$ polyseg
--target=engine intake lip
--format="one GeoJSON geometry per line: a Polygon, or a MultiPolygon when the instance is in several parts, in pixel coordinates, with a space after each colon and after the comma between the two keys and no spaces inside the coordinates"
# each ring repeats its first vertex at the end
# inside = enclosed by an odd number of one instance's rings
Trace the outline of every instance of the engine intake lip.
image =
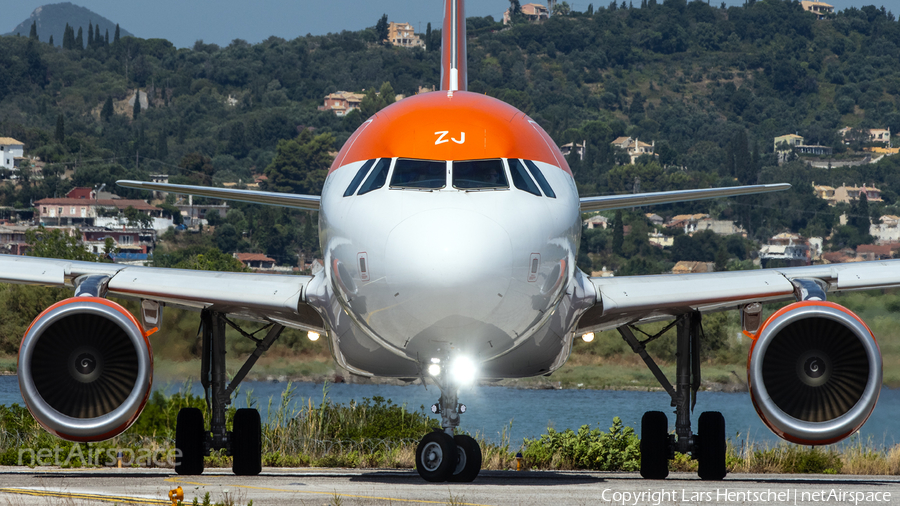
{"type": "MultiPolygon", "coordinates": [[[[85,296],[84,300],[68,299],[45,310],[32,324],[23,338],[18,361],[18,376],[21,393],[29,409],[46,429],[65,439],[94,441],[112,437],[126,428],[140,412],[149,393],[152,380],[152,360],[149,344],[136,321],[124,309],[111,301],[85,296]],[[73,417],[63,413],[42,397],[34,378],[35,370],[32,363],[41,338],[54,324],[77,315],[87,315],[106,319],[118,326],[134,348],[137,373],[133,386],[124,401],[114,409],[102,415],[88,418],[73,417]]],[[[80,347],[72,353],[75,358],[103,350],[92,350],[87,347],[80,347]]],[[[83,371],[89,375],[102,372],[102,357],[89,372],[90,365],[83,371]]],[[[61,375],[72,371],[60,371],[61,375]]]]}
{"type": "MultiPolygon", "coordinates": [[[[748,378],[755,405],[766,423],[782,437],[794,442],[810,444],[829,444],[843,439],[859,428],[867,419],[877,402],[882,384],[882,363],[880,351],[873,335],[864,323],[847,310],[833,303],[807,301],[801,306],[793,308],[780,315],[776,313],[771,322],[766,324],[757,337],[748,367],[748,378]],[[775,337],[789,325],[808,318],[824,318],[844,326],[858,339],[864,351],[869,368],[865,387],[853,407],[843,414],[826,421],[806,421],[790,415],[778,406],[766,388],[764,373],[764,358],[775,337]]],[[[805,365],[808,360],[819,350],[811,350],[802,356],[805,365]]],[[[825,366],[831,368],[831,357],[825,366]]],[[[831,374],[827,371],[823,377],[831,374]]]]}

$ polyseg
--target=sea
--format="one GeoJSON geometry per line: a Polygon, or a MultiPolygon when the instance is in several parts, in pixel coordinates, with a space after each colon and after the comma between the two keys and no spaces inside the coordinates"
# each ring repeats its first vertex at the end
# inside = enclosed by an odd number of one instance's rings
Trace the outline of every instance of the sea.
{"type": "MultiPolygon", "coordinates": [[[[461,429],[498,443],[506,439],[513,449],[521,445],[526,438],[534,439],[547,432],[548,426],[560,432],[567,429],[577,430],[583,425],[608,431],[616,416],[639,433],[641,416],[647,411],[662,411],[668,414],[670,429],[674,428],[674,412],[667,394],[661,391],[629,391],[577,389],[540,390],[478,385],[460,389],[459,400],[468,407],[461,419],[461,429]]],[[[424,409],[430,416],[430,406],[438,400],[440,393],[436,387],[429,385],[427,389],[418,383],[405,386],[364,384],[292,382],[291,406],[297,409],[309,402],[319,406],[325,394],[334,403],[348,403],[378,396],[413,410],[424,409]]],[[[750,444],[776,445],[780,440],[762,422],[753,407],[749,393],[702,392],[698,393],[692,420],[695,428],[700,413],[704,411],[721,411],[726,421],[726,435],[735,445],[750,444]]],[[[900,444],[900,389],[883,388],[877,406],[866,423],[850,441],[854,445],[858,438],[877,448],[900,444]]],[[[247,394],[265,419],[276,410],[289,383],[277,381],[244,381],[234,399],[236,407],[247,407],[247,394]]],[[[23,404],[16,376],[0,376],[0,405],[23,404]]],[[[200,383],[157,383],[153,387],[169,394],[189,387],[195,394],[202,395],[200,383]]]]}

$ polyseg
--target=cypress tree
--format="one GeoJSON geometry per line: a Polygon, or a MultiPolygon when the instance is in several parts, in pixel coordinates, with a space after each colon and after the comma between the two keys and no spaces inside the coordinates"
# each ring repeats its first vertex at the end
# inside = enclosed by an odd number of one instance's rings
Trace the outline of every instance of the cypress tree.
{"type": "Polygon", "coordinates": [[[93,48],[94,46],[94,32],[92,23],[89,20],[89,24],[87,37],[87,47],[89,48],[93,48]]]}
{"type": "Polygon", "coordinates": [[[94,40],[95,46],[97,47],[101,47],[102,45],[102,40],[100,36],[99,27],[99,25],[95,25],[94,40]]]}
{"type": "Polygon", "coordinates": [[[102,121],[108,122],[111,117],[114,113],[113,103],[111,96],[108,96],[101,111],[100,116],[102,121]]]}
{"type": "Polygon", "coordinates": [[[624,225],[622,212],[621,210],[617,210],[614,217],[612,243],[612,249],[615,254],[621,255],[624,242],[624,225]]]}
{"type": "Polygon", "coordinates": [[[114,43],[118,43],[120,39],[120,30],[119,25],[117,22],[114,36],[114,43]]]}
{"type": "Polygon", "coordinates": [[[30,29],[29,38],[37,41],[39,38],[37,32],[36,25],[36,21],[33,21],[33,22],[30,29]]]}
{"type": "Polygon", "coordinates": [[[64,118],[61,112],[58,116],[56,124],[55,134],[54,136],[56,141],[61,144],[65,142],[65,135],[64,118]]]}
{"type": "Polygon", "coordinates": [[[82,27],[79,27],[77,34],[75,38],[75,44],[74,48],[80,50],[84,49],[84,42],[83,31],[82,27]]]}
{"type": "Polygon", "coordinates": [[[431,24],[429,21],[426,28],[425,39],[426,51],[431,52],[433,44],[432,43],[432,31],[431,24]]]}
{"type": "Polygon", "coordinates": [[[54,40],[52,35],[50,35],[48,43],[52,46],[54,45],[54,40]]]}
{"type": "Polygon", "coordinates": [[[104,44],[107,46],[108,46],[110,42],[108,30],[107,28],[105,31],[105,40],[104,44]]]}
{"type": "Polygon", "coordinates": [[[133,110],[133,119],[137,119],[141,111],[140,96],[140,91],[136,88],[133,110]]]}
{"type": "Polygon", "coordinates": [[[157,158],[164,159],[168,157],[167,138],[165,131],[161,130],[159,133],[157,140],[157,158]]]}
{"type": "Polygon", "coordinates": [[[71,27],[67,23],[64,30],[62,45],[63,49],[71,49],[74,45],[74,34],[71,27]]]}

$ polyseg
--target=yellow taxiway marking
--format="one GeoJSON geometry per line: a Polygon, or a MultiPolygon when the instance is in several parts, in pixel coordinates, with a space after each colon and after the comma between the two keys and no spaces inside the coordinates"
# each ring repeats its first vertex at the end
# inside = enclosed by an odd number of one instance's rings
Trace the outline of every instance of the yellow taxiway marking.
{"type": "MultiPolygon", "coordinates": [[[[367,499],[406,503],[431,504],[439,504],[446,505],[447,501],[439,501],[416,499],[406,499],[390,497],[386,497],[337,493],[341,497],[367,499]]],[[[292,489],[283,489],[232,484],[228,484],[223,486],[267,491],[330,496],[334,496],[336,492],[307,491],[292,489]]],[[[177,478],[168,478],[164,481],[176,483],[199,486],[220,486],[215,484],[184,481],[177,478]]],[[[465,506],[491,506],[475,503],[456,503],[465,506]]]]}
{"type": "Polygon", "coordinates": [[[91,500],[114,503],[138,504],[161,505],[170,505],[171,501],[160,499],[156,499],[136,497],[109,495],[80,493],[20,488],[0,488],[0,493],[5,493],[44,497],[52,497],[73,499],[91,500]]]}

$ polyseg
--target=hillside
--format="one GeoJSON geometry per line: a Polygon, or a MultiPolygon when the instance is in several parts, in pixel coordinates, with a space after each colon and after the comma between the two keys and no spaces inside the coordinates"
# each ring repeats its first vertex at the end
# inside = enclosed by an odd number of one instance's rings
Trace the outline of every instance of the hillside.
{"type": "MultiPolygon", "coordinates": [[[[823,21],[788,0],[750,1],[743,7],[716,8],[700,1],[649,1],[641,8],[600,8],[554,17],[540,26],[526,23],[507,28],[489,18],[469,18],[469,90],[501,98],[524,110],[560,144],[587,141],[585,157],[569,157],[582,195],[689,188],[763,182],[791,182],[793,190],[765,196],[664,206],[621,214],[618,229],[631,228],[624,238],[603,230],[586,232],[579,265],[588,272],[606,266],[620,273],[664,272],[679,260],[716,262],[718,268],[743,267],[764,240],[783,230],[828,238],[827,248],[838,249],[867,241],[862,218],[900,213],[900,156],[888,157],[876,164],[816,170],[799,161],[777,165],[773,137],[798,132],[810,143],[832,148],[837,158],[853,156],[863,146],[845,146],[836,132],[843,126],[900,129],[900,25],[892,13],[872,7],[847,9],[823,21]],[[715,218],[736,221],[748,234],[722,238],[711,233],[676,237],[674,247],[663,250],[648,243],[646,233],[654,228],[643,216],[651,211],[665,218],[684,213],[706,213],[715,218]],[[873,184],[881,188],[884,202],[870,204],[867,211],[844,206],[830,207],[812,193],[811,181],[821,184],[873,184]],[[646,157],[631,164],[610,143],[623,135],[654,143],[658,159],[646,157]],[[841,226],[837,217],[848,213],[852,224],[841,226]]],[[[254,46],[237,39],[225,48],[198,42],[192,49],[177,49],[166,40],[125,37],[118,43],[81,50],[63,50],[20,37],[0,37],[0,67],[12,70],[0,76],[0,135],[25,141],[27,153],[39,156],[52,167],[75,169],[73,179],[59,179],[53,170],[22,188],[0,186],[0,204],[19,206],[77,185],[107,184],[111,188],[116,178],[148,179],[150,173],[170,173],[172,182],[248,182],[266,173],[271,189],[316,193],[321,187],[330,152],[338,149],[360,123],[386,103],[373,92],[410,94],[439,83],[439,51],[380,46],[374,29],[285,40],[273,37],[254,46]],[[361,108],[342,118],[318,109],[326,94],[341,90],[369,92],[361,108]],[[139,115],[124,105],[138,88],[151,99],[139,115]]],[[[312,219],[301,213],[240,205],[216,243],[225,250],[260,251],[287,263],[300,251],[315,251],[312,219]]]]}
{"type": "MultiPolygon", "coordinates": [[[[86,8],[67,2],[62,3],[45,5],[35,9],[28,19],[21,22],[13,31],[5,35],[18,35],[27,37],[30,33],[32,23],[36,23],[37,33],[40,41],[45,42],[52,36],[56,46],[62,46],[64,30],[67,23],[77,32],[80,27],[86,32],[87,28],[91,25],[99,28],[99,34],[103,37],[108,33],[111,41],[115,33],[116,23],[86,8]]],[[[130,32],[120,27],[120,36],[132,36],[130,32]]],[[[87,36],[85,32],[83,39],[86,44],[87,36]]]]}

